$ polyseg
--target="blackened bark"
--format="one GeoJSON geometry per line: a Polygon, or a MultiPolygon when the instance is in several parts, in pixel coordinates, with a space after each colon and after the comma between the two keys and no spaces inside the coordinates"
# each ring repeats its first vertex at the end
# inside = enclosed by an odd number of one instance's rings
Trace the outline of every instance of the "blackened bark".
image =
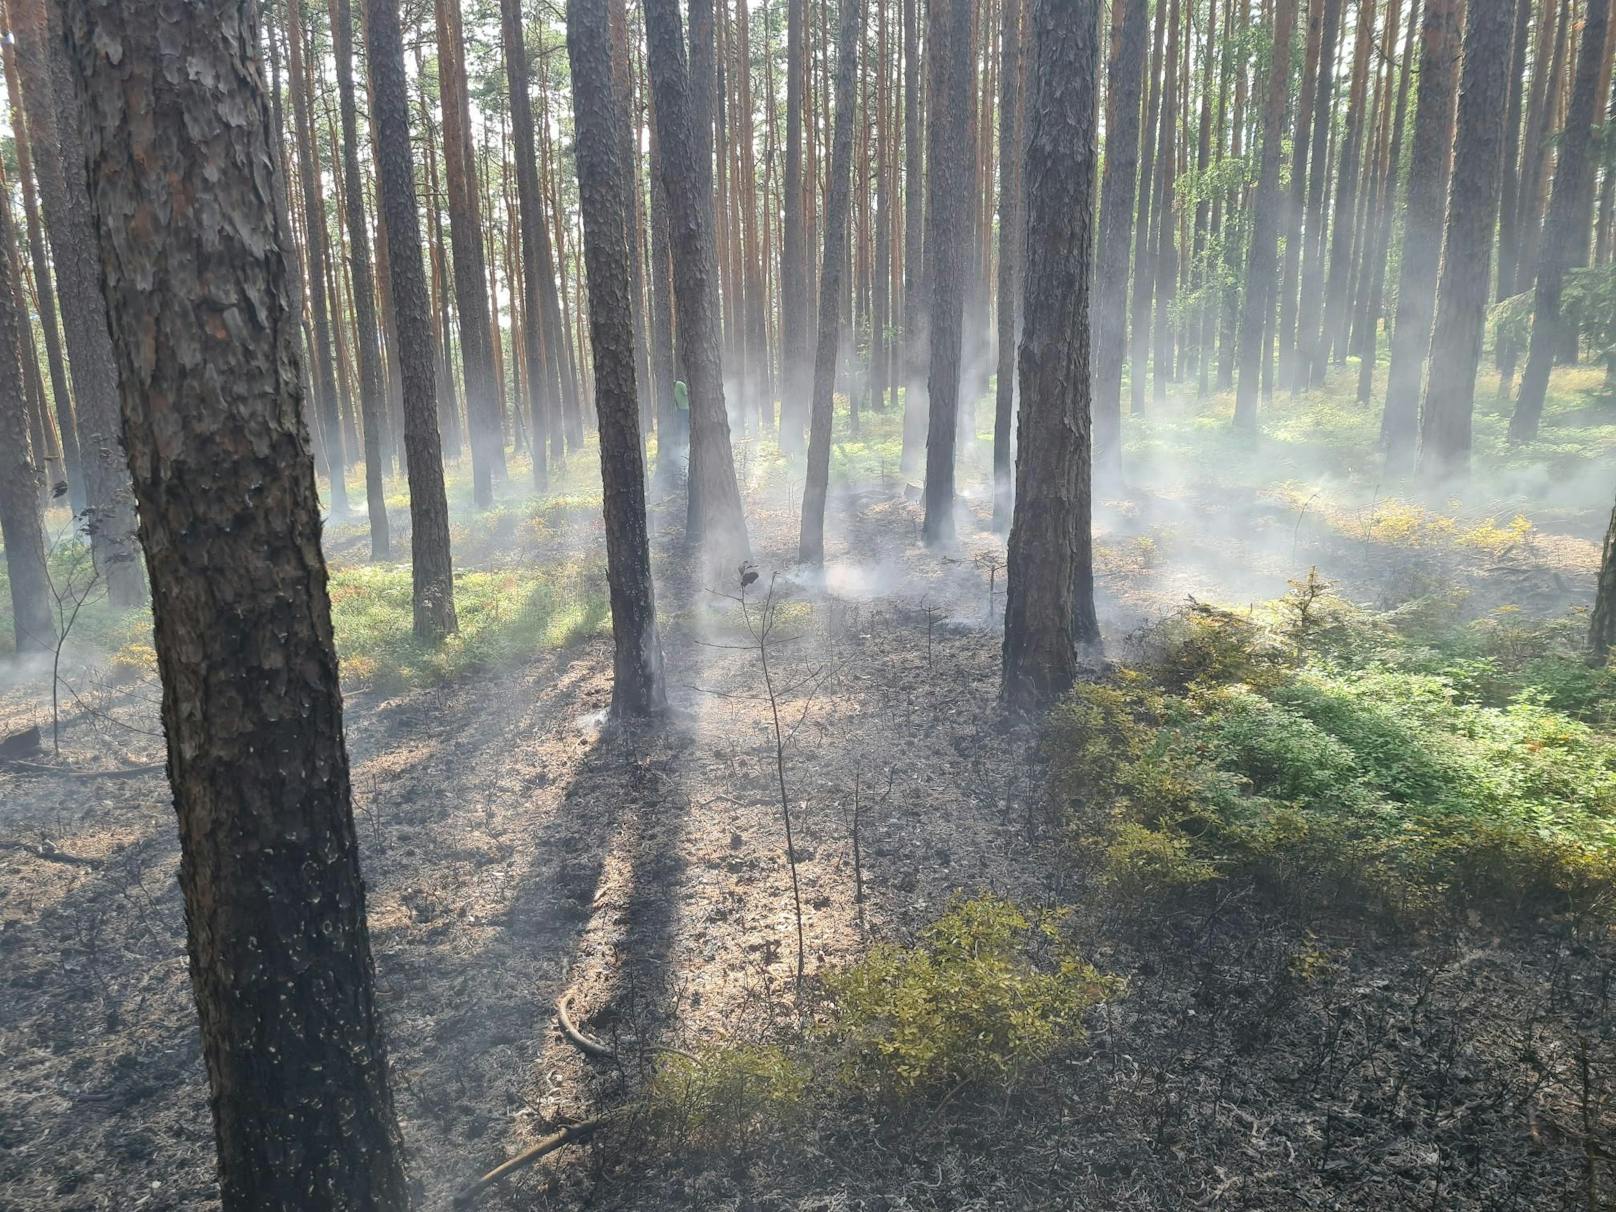
{"type": "Polygon", "coordinates": [[[64,338],[73,392],[93,556],[113,606],[137,605],[145,594],[133,538],[136,524],[127,466],[119,445],[118,382],[107,326],[106,304],[101,293],[96,239],[84,173],[82,139],[77,126],[71,69],[63,49],[59,4],[38,0],[19,0],[14,8],[17,59],[47,235],[59,286],[64,338]]]}
{"type": "Polygon", "coordinates": [[[1093,252],[1098,24],[1095,0],[1032,0],[1031,42],[1034,53],[1026,151],[1028,249],[1022,341],[1020,346],[1021,412],[1014,519],[1009,539],[1002,698],[1016,710],[1046,706],[1073,684],[1082,650],[1098,646],[1099,634],[1093,598],[1090,460],[1089,294],[1093,252]]]}
{"type": "Polygon", "coordinates": [[[471,132],[460,6],[460,0],[435,0],[443,129],[444,176],[449,202],[451,256],[473,473],[474,501],[482,509],[493,504],[492,480],[504,475],[504,455],[493,361],[493,343],[488,306],[489,293],[474,145],[471,132]]]}
{"type": "Polygon", "coordinates": [[[302,412],[282,231],[274,205],[272,121],[258,72],[256,6],[225,0],[180,8],[148,0],[75,0],[67,8],[112,334],[121,380],[122,419],[152,591],[168,768],[178,816],[191,972],[210,1084],[223,1206],[230,1209],[399,1209],[409,1201],[373,984],[314,477],[302,412]]]}
{"type": "Polygon", "coordinates": [[[1273,48],[1264,102],[1259,176],[1254,199],[1246,277],[1246,290],[1240,322],[1234,425],[1239,429],[1255,432],[1262,372],[1266,359],[1275,291],[1277,244],[1281,206],[1279,179],[1285,111],[1288,98],[1296,0],[1276,0],[1273,48]]]}
{"type": "Polygon", "coordinates": [[[1144,70],[1150,31],[1148,0],[1118,0],[1108,67],[1106,145],[1101,193],[1098,250],[1098,268],[1093,307],[1092,346],[1094,364],[1093,427],[1095,473],[1103,480],[1114,480],[1121,475],[1121,384],[1126,334],[1127,283],[1131,230],[1139,165],[1139,134],[1144,70]]]}
{"type": "Polygon", "coordinates": [[[679,350],[688,376],[690,427],[687,540],[702,547],[705,557],[718,566],[735,566],[748,556],[748,542],[734,466],[723,388],[711,193],[701,194],[692,129],[691,85],[677,0],[645,0],[647,44],[669,224],[679,350]]]}
{"type": "Polygon", "coordinates": [[[559,423],[559,383],[556,372],[559,325],[553,294],[554,268],[539,179],[526,47],[520,0],[501,0],[502,28],[515,148],[518,203],[521,240],[523,317],[521,351],[531,430],[529,444],[532,454],[534,487],[542,491],[547,485],[546,444],[550,425],[559,423]]]}
{"type": "Polygon", "coordinates": [[[923,538],[931,546],[954,540],[955,468],[965,279],[971,242],[970,221],[971,157],[975,142],[960,137],[969,124],[971,30],[974,7],[971,0],[932,0],[928,29],[928,53],[934,55],[929,90],[927,192],[930,357],[927,388],[929,415],[926,443],[923,538]]]}
{"type": "Polygon", "coordinates": [[[387,419],[384,379],[369,238],[364,209],[364,187],[359,164],[357,111],[353,73],[353,25],[351,0],[332,0],[331,16],[338,85],[342,142],[345,220],[347,230],[354,316],[354,338],[358,350],[360,407],[366,468],[366,486],[372,560],[385,561],[391,558],[389,525],[386,512],[384,483],[387,419]]]}
{"type": "Polygon", "coordinates": [[[824,522],[836,374],[839,348],[840,308],[849,243],[848,230],[855,88],[858,68],[858,39],[863,20],[863,0],[841,0],[835,102],[836,110],[830,170],[830,190],[825,215],[817,342],[806,471],[799,544],[799,561],[805,564],[822,565],[824,556],[824,522]]]}
{"type": "Polygon", "coordinates": [[[1427,389],[1421,419],[1419,474],[1432,481],[1469,470],[1474,395],[1489,297],[1491,253],[1501,185],[1508,79],[1497,67],[1508,60],[1514,15],[1506,4],[1473,3],[1468,8],[1461,90],[1458,103],[1456,141],[1427,389]]]}
{"type": "Polygon", "coordinates": [[[1392,335],[1386,399],[1382,419],[1381,440],[1390,470],[1405,471],[1414,465],[1422,371],[1429,348],[1449,167],[1448,150],[1453,123],[1456,69],[1460,43],[1460,0],[1426,0],[1421,37],[1422,45],[1395,322],[1392,335]]]}
{"type": "MultiPolygon", "coordinates": [[[[11,257],[0,256],[0,541],[4,544],[12,610],[15,650],[20,654],[50,652],[56,638],[40,513],[41,478],[32,456],[22,369],[22,316],[18,306],[11,257]]],[[[13,238],[9,191],[0,190],[0,248],[10,247],[13,238]]]]}
{"type": "Polygon", "coordinates": [[[612,76],[608,0],[568,0],[567,41],[573,84],[577,166],[588,282],[589,316],[601,457],[609,582],[615,653],[611,714],[617,718],[644,718],[665,711],[661,646],[656,621],[645,507],[643,450],[639,433],[628,256],[624,230],[627,207],[619,150],[619,123],[627,120],[620,109],[612,76]]]}
{"type": "Polygon", "coordinates": [[[1528,441],[1537,434],[1556,352],[1563,346],[1567,323],[1560,308],[1566,272],[1575,264],[1579,244],[1585,237],[1578,227],[1586,222],[1593,169],[1593,125],[1599,103],[1599,90],[1610,11],[1610,0],[1589,0],[1585,13],[1572,92],[1560,139],[1551,200],[1543,231],[1534,302],[1533,324],[1527,362],[1508,432],[1511,442],[1528,441]]]}
{"type": "Polygon", "coordinates": [[[1022,163],[1024,148],[1022,135],[1024,78],[1021,28],[1024,0],[1002,0],[999,137],[1000,153],[998,303],[996,319],[998,344],[993,457],[993,530],[1005,534],[1011,523],[1013,492],[1011,460],[1013,410],[1015,401],[1015,350],[1019,328],[1019,286],[1025,249],[1022,163]]]}
{"type": "Polygon", "coordinates": [[[403,410],[404,450],[410,497],[414,635],[432,643],[457,630],[442,451],[437,419],[438,395],[435,340],[422,255],[422,242],[410,138],[410,111],[397,0],[366,0],[369,72],[377,138],[378,196],[390,254],[389,267],[396,325],[403,410]]]}

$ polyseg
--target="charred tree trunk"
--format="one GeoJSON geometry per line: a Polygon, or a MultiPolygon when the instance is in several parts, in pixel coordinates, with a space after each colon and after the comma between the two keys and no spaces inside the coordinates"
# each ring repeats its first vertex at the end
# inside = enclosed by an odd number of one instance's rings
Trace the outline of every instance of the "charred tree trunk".
{"type": "MultiPolygon", "coordinates": [[[[620,125],[624,120],[611,68],[609,0],[568,0],[567,43],[572,76],[578,175],[589,288],[589,319],[600,442],[609,581],[615,655],[611,714],[619,720],[652,717],[665,711],[662,653],[656,618],[645,507],[643,448],[639,431],[628,252],[625,235],[628,206],[621,155],[620,125]]],[[[666,88],[657,90],[659,112],[668,100],[666,88]]],[[[682,74],[682,38],[677,43],[682,74]]],[[[679,146],[688,153],[688,137],[679,146]]]]}
{"type": "Polygon", "coordinates": [[[314,478],[302,412],[283,240],[273,198],[272,121],[260,84],[255,6],[224,2],[179,8],[145,0],[73,0],[68,15],[112,334],[122,385],[122,417],[152,589],[169,776],[178,815],[191,973],[211,1090],[224,1207],[396,1210],[409,1202],[373,982],[314,478]]]}
{"type": "Polygon", "coordinates": [[[397,335],[403,411],[403,439],[410,500],[414,635],[432,643],[457,629],[442,450],[437,420],[438,394],[435,341],[423,261],[423,246],[410,141],[409,108],[398,0],[366,0],[370,87],[377,138],[375,151],[381,219],[390,253],[389,268],[397,335]]]}
{"type": "Polygon", "coordinates": [[[825,216],[817,343],[807,462],[799,545],[799,562],[819,566],[824,560],[824,529],[835,384],[839,349],[840,307],[848,249],[853,124],[858,66],[858,39],[863,20],[863,0],[840,0],[835,126],[831,153],[829,198],[825,216]]]}
{"type": "Polygon", "coordinates": [[[1019,354],[1022,441],[1018,449],[1015,515],[1009,540],[1002,696],[1016,710],[1047,706],[1076,680],[1081,652],[1099,645],[1099,632],[1093,598],[1090,460],[1089,286],[1093,251],[1098,24],[1095,0],[1032,0],[1031,43],[1035,50],[1026,147],[1028,248],[1038,250],[1027,258],[1023,331],[1019,354]]]}
{"type": "Polygon", "coordinates": [[[1471,1],[1467,17],[1461,90],[1458,103],[1456,141],[1430,359],[1429,381],[1422,411],[1419,472],[1431,482],[1468,471],[1471,447],[1472,412],[1489,296],[1491,252],[1500,193],[1508,80],[1496,67],[1508,60],[1514,20],[1508,5],[1471,1]]]}
{"type": "Polygon", "coordinates": [[[1537,435],[1549,379],[1557,352],[1563,345],[1567,324],[1560,306],[1566,272],[1574,265],[1586,222],[1593,169],[1593,125],[1600,100],[1600,87],[1611,0],[1589,0],[1579,45],[1576,71],[1565,123],[1561,133],[1549,211],[1545,221],[1534,303],[1532,334],[1518,398],[1508,430],[1511,442],[1529,441],[1537,435]]]}
{"type": "Polygon", "coordinates": [[[1422,371],[1429,347],[1448,176],[1457,62],[1460,43],[1460,0],[1426,0],[1422,31],[1422,47],[1395,323],[1391,343],[1391,359],[1380,435],[1389,470],[1406,471],[1414,465],[1422,371]]]}

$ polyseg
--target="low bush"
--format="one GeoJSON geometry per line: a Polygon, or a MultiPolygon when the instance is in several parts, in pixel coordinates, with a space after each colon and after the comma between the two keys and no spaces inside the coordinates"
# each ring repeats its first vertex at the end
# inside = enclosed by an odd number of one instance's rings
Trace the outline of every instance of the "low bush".
{"type": "Polygon", "coordinates": [[[1579,913],[1603,906],[1616,879],[1616,738],[1609,733],[1608,672],[1586,666],[1565,623],[1532,624],[1507,616],[1436,634],[1403,618],[1369,615],[1326,596],[1311,579],[1279,603],[1244,616],[1193,606],[1142,635],[1136,661],[1106,682],[1080,685],[1050,718],[1046,740],[1056,790],[1069,806],[1075,833],[1099,850],[1107,884],[1139,896],[1237,874],[1313,896],[1335,889],[1399,912],[1427,913],[1443,904],[1579,913]]]}

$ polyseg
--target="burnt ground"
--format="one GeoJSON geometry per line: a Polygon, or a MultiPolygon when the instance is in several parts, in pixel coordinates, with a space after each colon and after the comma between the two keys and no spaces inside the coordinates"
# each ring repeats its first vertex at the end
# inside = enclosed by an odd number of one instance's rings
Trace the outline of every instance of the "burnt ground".
{"type": "MultiPolygon", "coordinates": [[[[1555,922],[1505,929],[1472,919],[1413,934],[1345,912],[1281,912],[1247,889],[1145,913],[1098,899],[1048,808],[1033,737],[1003,730],[996,707],[1001,544],[982,528],[982,501],[968,502],[960,549],[942,558],[916,545],[917,513],[898,482],[839,499],[825,584],[780,575],[769,658],[783,708],[810,972],[857,955],[868,939],[905,939],[961,890],[1079,906],[1073,929],[1097,966],[1127,978],[1127,994],[1092,1018],[1088,1042],[1008,1094],[960,1096],[904,1115],[851,1105],[734,1157],[666,1157],[634,1130],[609,1134],[529,1170],[484,1202],[492,1208],[1363,1208],[1588,1209],[1616,1206],[1616,1018],[1609,1005],[1616,949],[1555,922]],[[856,906],[849,821],[858,789],[866,905],[856,906]]],[[[347,724],[379,987],[412,1172],[433,1209],[471,1178],[554,1127],[625,1101],[643,1081],[659,1044],[685,1048],[790,1031],[806,1010],[794,993],[795,938],[768,707],[737,587],[669,582],[660,588],[675,725],[655,734],[601,736],[611,651],[600,638],[446,686],[388,697],[350,691],[347,724]],[[589,1031],[616,1044],[620,1060],[590,1060],[560,1037],[551,1007],[565,994],[589,1031]]],[[[175,835],[160,756],[151,685],[107,686],[68,712],[63,772],[0,769],[0,1204],[18,1211],[214,1207],[210,1122],[186,970],[175,835]]],[[[1598,515],[1485,558],[1380,542],[1270,498],[1207,487],[1178,496],[1124,493],[1106,508],[1098,568],[1109,644],[1189,594],[1238,601],[1273,596],[1315,562],[1349,597],[1387,605],[1442,580],[1472,614],[1504,602],[1551,614],[1588,598],[1598,515]]],[[[792,506],[752,502],[762,579],[746,593],[748,613],[795,548],[792,506]]],[[[0,733],[41,718],[39,702],[18,690],[5,697],[0,733]]]]}

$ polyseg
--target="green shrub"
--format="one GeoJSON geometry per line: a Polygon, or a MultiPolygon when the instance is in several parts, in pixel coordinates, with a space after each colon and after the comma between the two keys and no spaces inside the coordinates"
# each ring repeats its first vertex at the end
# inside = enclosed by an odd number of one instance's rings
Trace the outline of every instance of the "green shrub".
{"type": "Polygon", "coordinates": [[[1360,616],[1304,585],[1270,612],[1271,623],[1196,607],[1154,630],[1148,678],[1124,669],[1110,685],[1081,686],[1050,718],[1045,748],[1078,836],[1099,852],[1105,883],[1126,896],[1185,889],[1233,872],[1311,895],[1346,890],[1399,912],[1427,912],[1444,901],[1517,908],[1586,910],[1607,900],[1616,874],[1616,744],[1597,699],[1598,671],[1588,669],[1560,623],[1540,626],[1507,617],[1411,639],[1403,621],[1360,616]],[[1297,656],[1288,666],[1272,658],[1275,643],[1288,637],[1297,656]],[[1332,622],[1299,632],[1297,595],[1309,623],[1332,622]]]}
{"type": "Polygon", "coordinates": [[[754,1147],[760,1140],[803,1117],[810,1074],[803,1062],[782,1047],[767,1045],[736,1045],[704,1048],[691,1056],[672,1055],[651,1081],[645,1100],[650,1128],[670,1144],[692,1151],[733,1154],[754,1147]]]}
{"type": "Polygon", "coordinates": [[[823,1032],[840,1055],[840,1078],[851,1087],[885,1096],[939,1095],[963,1083],[1009,1085],[1035,1064],[1083,1038],[1083,1014],[1119,991],[1120,985],[1079,958],[1062,941],[1057,914],[1029,914],[1009,902],[992,897],[956,901],[913,947],[877,946],[863,959],[826,978],[834,1012],[823,1032]]]}

